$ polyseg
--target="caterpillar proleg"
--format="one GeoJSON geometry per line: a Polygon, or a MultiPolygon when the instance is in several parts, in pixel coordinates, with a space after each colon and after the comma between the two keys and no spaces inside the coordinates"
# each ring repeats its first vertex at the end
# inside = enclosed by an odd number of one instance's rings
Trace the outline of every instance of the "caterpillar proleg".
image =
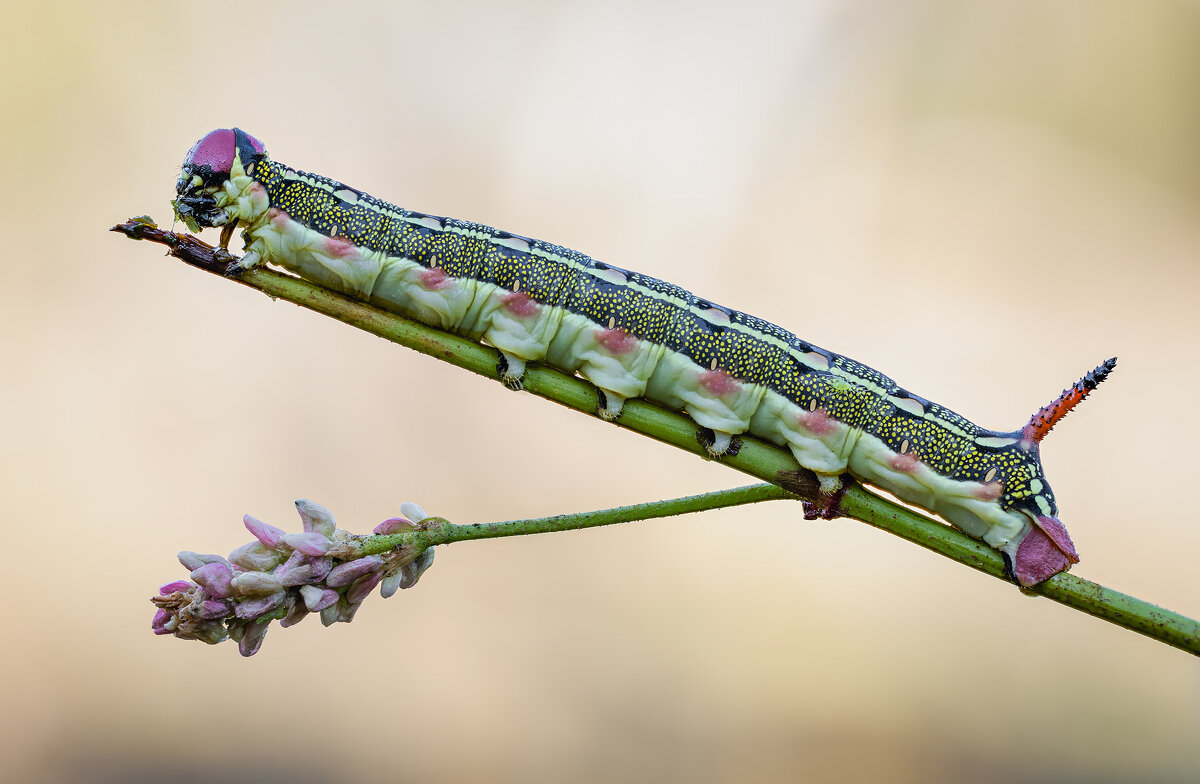
{"type": "Polygon", "coordinates": [[[527,362],[541,362],[587,379],[603,393],[599,416],[618,419],[625,399],[642,397],[686,414],[710,435],[706,442],[715,457],[736,448],[738,434],[749,433],[786,448],[820,479],[821,499],[806,508],[806,517],[834,517],[846,474],[884,489],[949,521],[952,525],[1002,552],[1017,583],[1028,588],[1079,562],[1040,463],[1039,444],[1051,428],[1115,369],[1115,357],[1101,364],[1015,431],[992,431],[903,388],[878,371],[810,343],[765,320],[714,303],[667,282],[597,261],[573,250],[477,224],[403,209],[333,180],[272,161],[261,142],[237,128],[211,131],[188,152],[177,187],[176,214],[192,230],[221,226],[223,245],[240,225],[246,245],[242,268],[270,262],[310,281],[399,314],[493,345],[504,357],[499,376],[506,385],[519,389],[527,362]]]}

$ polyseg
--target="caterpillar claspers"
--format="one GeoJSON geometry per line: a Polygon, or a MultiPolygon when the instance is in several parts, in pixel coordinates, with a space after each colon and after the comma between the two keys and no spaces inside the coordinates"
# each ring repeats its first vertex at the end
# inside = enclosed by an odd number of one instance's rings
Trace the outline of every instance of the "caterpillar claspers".
{"type": "Polygon", "coordinates": [[[604,393],[600,416],[615,420],[627,398],[642,397],[686,414],[711,434],[709,452],[718,457],[730,450],[733,437],[746,432],[786,447],[820,479],[821,498],[805,510],[808,517],[834,517],[846,473],[937,514],[1003,553],[1016,583],[1028,588],[1079,561],[1040,463],[1039,444],[1052,427],[1115,369],[1115,357],[1101,364],[1015,431],[990,431],[939,405],[907,391],[878,371],[801,339],[774,323],[722,306],[662,280],[597,261],[577,251],[479,224],[407,210],[328,178],[300,171],[270,159],[260,141],[237,128],[215,130],[196,143],[185,158],[174,204],[177,217],[193,229],[223,226],[222,246],[240,226],[247,246],[240,267],[269,263],[379,307],[495,346],[504,358],[502,381],[519,388],[526,362],[539,361],[589,380],[604,393]]]}

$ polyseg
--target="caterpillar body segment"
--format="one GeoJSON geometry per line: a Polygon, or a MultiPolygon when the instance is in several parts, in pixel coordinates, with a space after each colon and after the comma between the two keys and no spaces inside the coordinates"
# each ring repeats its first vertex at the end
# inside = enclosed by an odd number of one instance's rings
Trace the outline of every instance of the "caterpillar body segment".
{"type": "Polygon", "coordinates": [[[501,379],[519,389],[526,362],[542,362],[585,378],[602,391],[601,417],[618,419],[625,399],[643,397],[684,413],[714,437],[701,440],[715,457],[736,448],[735,435],[748,432],[784,447],[820,478],[821,500],[806,508],[806,517],[835,517],[845,474],[875,485],[945,518],[956,527],[1002,551],[1018,584],[1030,587],[1079,561],[1040,466],[1039,445],[1046,432],[1114,369],[1116,359],[1107,361],[1016,431],[990,431],[897,385],[892,379],[851,359],[810,344],[775,324],[713,303],[665,281],[596,261],[576,251],[478,224],[406,210],[328,178],[295,170],[270,159],[261,143],[238,129],[214,131],[196,144],[185,160],[174,207],[189,227],[241,225],[246,243],[244,267],[266,262],[382,308],[495,346],[503,356],[501,379]]]}

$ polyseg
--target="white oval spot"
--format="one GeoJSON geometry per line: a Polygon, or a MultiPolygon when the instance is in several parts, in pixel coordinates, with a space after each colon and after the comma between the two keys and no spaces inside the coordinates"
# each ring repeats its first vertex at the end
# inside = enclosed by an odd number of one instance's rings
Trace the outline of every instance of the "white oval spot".
{"type": "Polygon", "coordinates": [[[987,483],[992,481],[996,476],[999,470],[995,467],[991,467],[987,472],[984,477],[984,482],[987,483]]]}
{"type": "Polygon", "coordinates": [[[615,328],[615,317],[611,316],[610,315],[607,328],[611,330],[615,328]]]}
{"type": "Polygon", "coordinates": [[[715,357],[710,361],[710,371],[716,371],[718,363],[715,357]]]}
{"type": "Polygon", "coordinates": [[[1018,439],[1010,437],[997,437],[989,436],[987,437],[980,437],[975,439],[975,444],[986,447],[995,448],[1005,447],[1016,443],[1018,439]]]}
{"type": "Polygon", "coordinates": [[[492,243],[523,252],[529,252],[530,248],[529,242],[521,238],[515,237],[507,238],[493,238],[492,243]]]}
{"type": "Polygon", "coordinates": [[[439,261],[436,254],[431,254],[429,261],[429,266],[432,270],[438,268],[439,261]]]}
{"type": "Polygon", "coordinates": [[[820,370],[827,370],[829,367],[829,361],[824,355],[817,352],[806,352],[801,355],[806,364],[815,369],[820,370]]]}
{"type": "Polygon", "coordinates": [[[900,445],[899,454],[907,454],[910,448],[910,442],[908,439],[904,439],[900,445]]]}
{"type": "Polygon", "coordinates": [[[627,283],[628,279],[627,275],[621,270],[605,267],[607,268],[591,268],[590,273],[597,278],[619,285],[627,283]]]}
{"type": "Polygon", "coordinates": [[[919,417],[925,415],[925,408],[920,402],[914,399],[906,397],[890,397],[889,399],[897,408],[919,417]]]}
{"type": "Polygon", "coordinates": [[[356,204],[358,200],[359,194],[355,191],[345,187],[334,192],[334,196],[349,204],[356,204]]]}
{"type": "Polygon", "coordinates": [[[809,412],[815,412],[818,407],[818,401],[815,397],[810,401],[809,408],[809,412]]]}
{"type": "Polygon", "coordinates": [[[520,291],[521,287],[521,281],[517,280],[514,284],[512,291],[515,293],[520,291]]]}

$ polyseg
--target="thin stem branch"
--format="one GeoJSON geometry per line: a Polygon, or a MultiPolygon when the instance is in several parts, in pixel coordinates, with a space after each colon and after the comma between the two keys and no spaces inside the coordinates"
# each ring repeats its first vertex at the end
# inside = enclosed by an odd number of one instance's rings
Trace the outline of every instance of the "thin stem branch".
{"type": "MultiPolygon", "coordinates": [[[[276,299],[283,299],[420,352],[494,379],[501,358],[496,350],[351,299],[289,275],[259,268],[229,278],[276,299]]],[[[1052,600],[1200,656],[1200,622],[1069,574],[1059,574],[1029,590],[1052,600]]],[[[843,513],[995,577],[1007,580],[1001,554],[956,530],[859,487],[849,487],[840,504],[843,513]]],[[[814,474],[800,467],[789,452],[745,435],[739,453],[720,462],[808,500],[815,500],[817,487],[814,474]]],[[[697,437],[697,425],[683,414],[669,411],[641,399],[628,400],[616,424],[701,456],[708,457],[697,437]]],[[[135,219],[112,229],[134,239],[146,239],[169,246],[172,255],[194,266],[227,277],[233,258],[190,235],[180,235],[158,229],[147,219],[135,219]]],[[[585,380],[530,362],[525,377],[525,390],[595,417],[599,400],[597,389],[585,380]]],[[[517,530],[522,526],[546,526],[538,530],[567,530],[542,520],[489,524],[514,527],[476,530],[533,533],[517,530]]],[[[571,515],[557,520],[575,518],[576,527],[587,527],[584,516],[571,515]]]]}
{"type": "Polygon", "coordinates": [[[696,495],[596,511],[567,514],[535,519],[456,525],[437,518],[421,522],[422,531],[369,536],[361,539],[356,546],[355,557],[386,553],[396,548],[415,544],[421,548],[464,541],[575,530],[651,519],[774,500],[796,498],[793,494],[773,484],[765,483],[696,495]]]}

